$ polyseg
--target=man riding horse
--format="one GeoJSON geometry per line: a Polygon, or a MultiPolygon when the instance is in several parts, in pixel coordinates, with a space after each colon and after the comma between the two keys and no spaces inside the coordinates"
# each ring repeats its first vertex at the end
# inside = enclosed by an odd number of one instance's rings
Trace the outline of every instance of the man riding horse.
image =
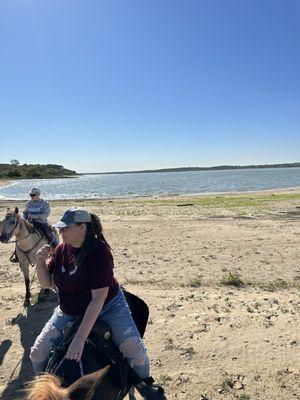
{"type": "MultiPolygon", "coordinates": [[[[51,227],[48,223],[47,219],[50,214],[50,207],[49,202],[39,196],[41,192],[39,188],[34,187],[30,190],[29,194],[31,198],[26,204],[23,214],[24,219],[30,223],[44,234],[46,238],[52,247],[56,247],[59,242],[56,236],[51,227]]],[[[11,262],[17,262],[19,261],[15,250],[13,254],[10,259],[11,262]]]]}
{"type": "MultiPolygon", "coordinates": [[[[26,308],[30,304],[29,300],[31,296],[30,286],[31,286],[29,274],[29,265],[33,266],[36,262],[36,254],[39,248],[48,243],[48,241],[43,233],[36,229],[33,229],[33,225],[25,220],[19,213],[19,209],[16,207],[13,211],[8,208],[4,219],[0,224],[0,242],[6,244],[15,243],[17,256],[20,268],[24,276],[25,287],[26,291],[24,305],[26,308]],[[14,236],[15,240],[11,240],[14,236]]],[[[43,297],[46,293],[50,294],[50,290],[43,290],[40,293],[43,297]]]]}

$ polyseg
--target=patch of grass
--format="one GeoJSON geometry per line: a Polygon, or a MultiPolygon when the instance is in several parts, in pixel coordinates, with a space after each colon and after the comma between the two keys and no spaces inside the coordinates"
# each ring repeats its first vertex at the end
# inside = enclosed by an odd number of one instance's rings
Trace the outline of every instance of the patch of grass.
{"type": "Polygon", "coordinates": [[[200,400],[211,400],[211,398],[206,394],[201,394],[200,396],[200,400]]]}
{"type": "Polygon", "coordinates": [[[261,303],[257,301],[256,301],[253,306],[254,308],[258,310],[262,305],[262,303],[261,303]]]}
{"type": "Polygon", "coordinates": [[[158,280],[152,279],[138,280],[140,279],[128,279],[126,283],[126,284],[137,285],[142,285],[149,284],[153,285],[162,286],[162,282],[158,280]]]}
{"type": "Polygon", "coordinates": [[[297,290],[300,290],[300,275],[296,275],[293,279],[293,280],[294,281],[289,283],[289,288],[293,288],[297,290]]]}
{"type": "Polygon", "coordinates": [[[278,291],[276,290],[281,290],[290,288],[291,285],[283,279],[279,278],[272,282],[260,282],[253,285],[253,286],[257,286],[262,289],[266,291],[273,292],[278,291]]]}
{"type": "Polygon", "coordinates": [[[197,276],[197,277],[192,278],[189,283],[189,286],[194,287],[198,287],[202,286],[202,278],[201,276],[197,276]]]}
{"type": "Polygon", "coordinates": [[[168,206],[184,205],[188,202],[196,206],[197,205],[205,207],[221,207],[225,208],[265,206],[270,203],[292,200],[300,200],[300,193],[288,193],[286,194],[273,194],[229,195],[221,195],[217,196],[213,195],[205,196],[181,198],[170,198],[164,199],[160,198],[156,199],[137,199],[128,201],[123,199],[122,204],[125,205],[131,205],[135,203],[139,205],[168,206]]]}
{"type": "Polygon", "coordinates": [[[243,281],[239,275],[232,273],[230,273],[226,275],[221,279],[220,284],[226,286],[242,287],[244,286],[244,282],[243,281]]]}
{"type": "Polygon", "coordinates": [[[224,391],[228,391],[229,389],[233,389],[234,385],[234,383],[232,379],[228,377],[226,377],[223,382],[222,381],[221,387],[223,390],[224,391]]]}
{"type": "Polygon", "coordinates": [[[226,306],[231,307],[232,307],[233,304],[230,298],[228,297],[227,296],[224,300],[226,304],[226,306]]]}
{"type": "Polygon", "coordinates": [[[193,347],[191,346],[187,348],[182,348],[181,350],[182,354],[185,354],[191,356],[195,355],[196,353],[193,347]]]}
{"type": "Polygon", "coordinates": [[[218,304],[214,304],[210,307],[208,307],[212,309],[217,313],[219,313],[218,304]]]}
{"type": "Polygon", "coordinates": [[[174,343],[172,338],[168,338],[166,339],[165,350],[175,350],[176,348],[175,344],[174,343]]]}

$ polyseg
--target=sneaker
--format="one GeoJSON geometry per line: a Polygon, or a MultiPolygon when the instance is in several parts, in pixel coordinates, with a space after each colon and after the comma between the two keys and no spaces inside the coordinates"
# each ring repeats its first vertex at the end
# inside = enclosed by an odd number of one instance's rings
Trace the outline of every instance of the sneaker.
{"type": "Polygon", "coordinates": [[[143,398],[143,399],[150,400],[166,400],[166,398],[164,394],[164,390],[161,386],[157,384],[148,383],[147,384],[146,379],[135,385],[135,386],[138,391],[143,398]]]}

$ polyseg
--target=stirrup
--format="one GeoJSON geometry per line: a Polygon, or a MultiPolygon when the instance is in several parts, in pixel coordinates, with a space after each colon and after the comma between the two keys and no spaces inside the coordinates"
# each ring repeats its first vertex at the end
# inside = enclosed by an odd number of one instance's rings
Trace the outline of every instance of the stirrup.
{"type": "Polygon", "coordinates": [[[18,263],[19,261],[18,257],[16,253],[16,251],[14,251],[9,260],[10,262],[14,263],[18,263]]]}

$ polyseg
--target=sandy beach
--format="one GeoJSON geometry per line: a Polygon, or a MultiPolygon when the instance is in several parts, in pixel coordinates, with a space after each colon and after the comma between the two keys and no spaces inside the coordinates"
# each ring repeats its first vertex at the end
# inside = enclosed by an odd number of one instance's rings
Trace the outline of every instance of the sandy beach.
{"type": "MultiPolygon", "coordinates": [[[[207,400],[230,399],[250,400],[300,399],[300,266],[299,262],[300,220],[300,194],[299,190],[250,194],[123,200],[52,201],[50,222],[55,222],[70,205],[84,206],[101,217],[107,239],[113,249],[116,277],[129,290],[142,297],[150,306],[150,319],[145,338],[152,367],[152,375],[165,387],[168,399],[193,400],[207,400]]],[[[38,283],[33,281],[31,306],[26,312],[22,307],[24,286],[18,265],[8,262],[15,245],[0,244],[0,301],[1,305],[0,392],[5,400],[17,399],[16,393],[32,375],[28,354],[31,345],[55,306],[55,301],[37,302],[38,283]]],[[[3,220],[6,206],[24,208],[25,201],[0,201],[0,215],[3,220]]]]}
{"type": "Polygon", "coordinates": [[[10,183],[9,182],[8,180],[0,179],[0,187],[4,186],[10,183]]]}

